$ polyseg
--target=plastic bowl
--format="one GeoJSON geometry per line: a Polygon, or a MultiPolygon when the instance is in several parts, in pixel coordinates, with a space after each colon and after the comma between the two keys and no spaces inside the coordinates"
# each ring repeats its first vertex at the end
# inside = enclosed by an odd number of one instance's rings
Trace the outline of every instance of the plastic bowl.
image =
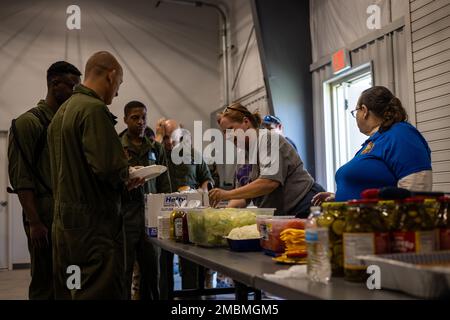
{"type": "Polygon", "coordinates": [[[304,225],[306,220],[302,219],[295,218],[295,216],[257,216],[257,226],[259,231],[261,235],[261,245],[267,255],[272,256],[277,256],[285,252],[285,246],[284,242],[280,238],[281,232],[286,229],[292,228],[297,229],[304,229],[304,225]]]}
{"type": "Polygon", "coordinates": [[[248,252],[261,251],[260,238],[254,239],[236,240],[228,238],[226,238],[228,242],[229,246],[232,251],[241,252],[248,252]]]}
{"type": "Polygon", "coordinates": [[[225,238],[234,228],[255,224],[258,216],[264,213],[266,217],[268,213],[273,215],[275,209],[236,209],[230,208],[224,209],[202,208],[197,208],[195,209],[186,209],[189,234],[189,240],[196,245],[207,247],[227,247],[227,242],[225,238]]]}

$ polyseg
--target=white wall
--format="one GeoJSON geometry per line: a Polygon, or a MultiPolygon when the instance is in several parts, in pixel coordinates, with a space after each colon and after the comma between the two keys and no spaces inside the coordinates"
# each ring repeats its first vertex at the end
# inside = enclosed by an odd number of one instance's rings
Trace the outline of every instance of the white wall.
{"type": "Polygon", "coordinates": [[[9,216],[8,207],[3,204],[8,201],[8,195],[6,191],[7,184],[8,182],[6,177],[7,165],[7,155],[6,151],[7,145],[7,133],[0,130],[0,270],[4,269],[9,267],[9,236],[8,238],[9,230],[9,216]]]}
{"type": "Polygon", "coordinates": [[[312,33],[312,54],[314,62],[360,39],[374,30],[367,29],[367,20],[369,16],[366,9],[371,5],[378,5],[381,10],[381,28],[390,23],[391,17],[393,21],[408,14],[408,0],[310,0],[311,31],[312,33]]]}
{"type": "Polygon", "coordinates": [[[0,269],[8,269],[13,267],[13,264],[21,264],[29,262],[29,255],[27,247],[27,240],[23,230],[22,211],[20,204],[16,195],[8,194],[6,190],[9,183],[7,173],[7,155],[8,133],[9,132],[0,130],[0,202],[8,202],[5,207],[0,205],[0,269]]]}
{"type": "Polygon", "coordinates": [[[22,208],[17,196],[15,195],[9,195],[8,208],[10,215],[10,226],[11,234],[10,238],[11,260],[11,265],[18,264],[22,264],[29,263],[30,261],[29,253],[27,245],[27,239],[25,235],[23,224],[22,212],[22,208]]]}
{"type": "MultiPolygon", "coordinates": [[[[43,2],[5,0],[0,5],[1,10],[0,31],[0,129],[7,129],[12,118],[32,107],[46,92],[45,71],[52,62],[64,59],[74,64],[83,72],[85,62],[91,54],[100,50],[107,50],[113,53],[124,67],[124,82],[111,107],[112,112],[121,118],[123,107],[129,100],[140,100],[149,107],[149,123],[152,127],[158,119],[163,116],[182,120],[186,127],[190,128],[193,120],[209,121],[210,112],[220,105],[220,92],[218,16],[214,10],[206,7],[199,8],[162,3],[159,8],[155,8],[156,1],[85,1],[75,1],[81,7],[81,31],[66,29],[66,7],[73,2],[63,1],[43,2]]],[[[124,125],[119,121],[118,130],[124,129],[124,125]]]]}
{"type": "Polygon", "coordinates": [[[414,83],[415,115],[417,126],[428,142],[432,152],[434,191],[450,192],[450,37],[450,0],[431,1],[426,0],[411,1],[411,33],[410,37],[411,41],[414,76],[414,83]]]}
{"type": "MultiPolygon", "coordinates": [[[[231,52],[231,83],[230,88],[232,89],[231,94],[232,101],[238,100],[259,89],[265,87],[261,62],[255,32],[251,33],[252,28],[254,28],[254,23],[251,10],[250,0],[233,0],[228,2],[230,9],[230,33],[232,49],[231,52]],[[250,39],[246,55],[244,57],[244,53],[249,37],[250,39]],[[233,90],[232,85],[236,78],[235,87],[233,90]],[[242,65],[238,74],[238,69],[242,60],[242,65]]],[[[264,113],[265,109],[260,111],[264,113]]]]}

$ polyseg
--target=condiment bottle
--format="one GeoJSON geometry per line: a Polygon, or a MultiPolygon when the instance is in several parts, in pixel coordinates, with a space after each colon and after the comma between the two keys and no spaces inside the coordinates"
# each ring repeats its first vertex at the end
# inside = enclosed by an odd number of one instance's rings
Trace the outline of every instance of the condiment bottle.
{"type": "Polygon", "coordinates": [[[188,233],[187,218],[187,214],[184,210],[180,209],[176,209],[172,212],[171,217],[171,238],[176,241],[179,242],[188,243],[189,241],[188,233]]]}

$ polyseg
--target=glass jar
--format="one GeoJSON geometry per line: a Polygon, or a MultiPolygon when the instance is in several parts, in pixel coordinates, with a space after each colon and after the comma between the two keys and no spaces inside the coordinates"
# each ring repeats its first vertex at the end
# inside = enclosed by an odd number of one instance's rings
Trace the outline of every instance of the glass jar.
{"type": "Polygon", "coordinates": [[[332,276],[344,276],[343,261],[343,234],[345,226],[345,217],[347,210],[347,204],[344,202],[327,202],[322,204],[322,215],[318,218],[317,223],[320,227],[327,227],[329,234],[329,254],[332,271],[332,276]]]}
{"type": "Polygon", "coordinates": [[[350,281],[361,282],[365,281],[368,277],[366,270],[367,267],[362,260],[357,259],[357,256],[389,253],[390,242],[388,230],[382,215],[378,207],[378,199],[365,199],[363,200],[355,200],[348,202],[348,210],[345,221],[345,227],[343,237],[344,269],[344,275],[346,280],[350,281]]]}
{"type": "Polygon", "coordinates": [[[440,205],[439,201],[435,198],[427,198],[425,199],[424,200],[424,208],[427,214],[431,219],[435,226],[437,223],[438,215],[440,207],[440,205]]]}
{"type": "Polygon", "coordinates": [[[436,242],[435,223],[425,207],[423,198],[408,198],[404,200],[399,216],[397,228],[393,233],[393,253],[405,253],[409,252],[422,253],[431,252],[437,249],[436,242]]]}
{"type": "Polygon", "coordinates": [[[380,200],[378,203],[378,208],[380,212],[382,218],[386,227],[389,232],[393,232],[397,227],[400,209],[401,209],[401,203],[400,201],[390,200],[380,200]]]}
{"type": "Polygon", "coordinates": [[[158,224],[157,235],[158,239],[165,240],[171,239],[171,213],[166,213],[158,217],[158,224]]]}
{"type": "Polygon", "coordinates": [[[189,243],[188,229],[187,220],[187,212],[181,209],[176,209],[172,211],[171,216],[171,221],[170,225],[171,233],[171,239],[177,241],[175,242],[189,243]]]}
{"type": "Polygon", "coordinates": [[[439,250],[450,250],[450,197],[440,197],[439,200],[440,208],[437,217],[437,226],[439,234],[439,250]]]}

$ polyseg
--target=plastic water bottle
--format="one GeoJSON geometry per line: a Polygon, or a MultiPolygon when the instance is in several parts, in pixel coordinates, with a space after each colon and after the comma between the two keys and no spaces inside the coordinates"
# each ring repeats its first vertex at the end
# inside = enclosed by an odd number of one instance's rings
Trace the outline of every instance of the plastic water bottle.
{"type": "Polygon", "coordinates": [[[311,207],[311,212],[305,225],[305,237],[307,245],[307,272],[308,276],[312,281],[326,283],[330,280],[331,274],[331,267],[328,254],[329,248],[328,230],[329,229],[317,226],[317,220],[321,213],[321,207],[311,207]]]}

